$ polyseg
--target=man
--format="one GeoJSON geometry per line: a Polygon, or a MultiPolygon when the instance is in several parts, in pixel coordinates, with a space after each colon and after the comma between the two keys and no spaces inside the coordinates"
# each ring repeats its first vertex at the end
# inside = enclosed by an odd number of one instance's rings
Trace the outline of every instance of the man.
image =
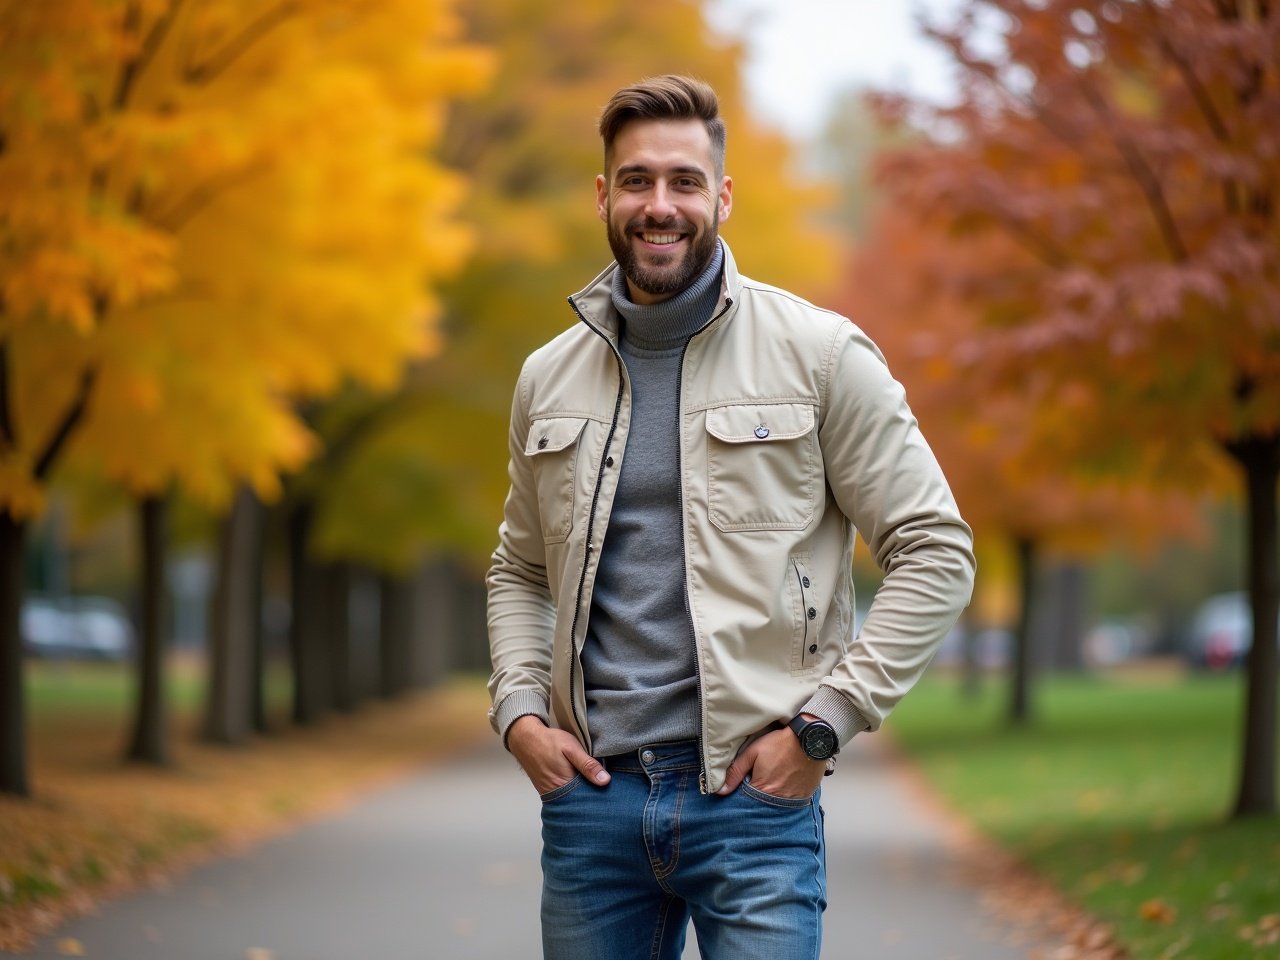
{"type": "Polygon", "coordinates": [[[725,130],[714,91],[698,80],[666,75],[617,92],[600,118],[605,172],[596,181],[597,206],[616,262],[570,300],[578,322],[528,358],[515,391],[510,430],[510,491],[488,581],[494,726],[543,799],[543,946],[547,960],[679,957],[690,917],[706,958],[817,958],[825,896],[825,859],[818,789],[841,747],[860,731],[874,730],[918,677],[970,595],[974,569],[971,535],[897,385],[873,344],[850,321],[741,275],[717,231],[732,211],[733,181],[724,174],[725,130]],[[853,637],[852,551],[856,527],[886,574],[858,637],[853,637]]]}

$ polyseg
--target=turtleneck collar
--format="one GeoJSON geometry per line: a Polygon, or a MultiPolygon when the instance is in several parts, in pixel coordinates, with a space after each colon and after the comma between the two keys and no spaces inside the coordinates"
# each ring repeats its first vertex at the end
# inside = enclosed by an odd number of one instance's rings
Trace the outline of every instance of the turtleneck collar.
{"type": "Polygon", "coordinates": [[[721,243],[717,242],[712,256],[703,272],[687,287],[672,297],[653,305],[637,305],[630,298],[625,277],[621,268],[615,269],[612,288],[612,302],[622,319],[622,335],[627,342],[641,349],[660,351],[680,346],[712,317],[718,301],[724,257],[721,243]]]}

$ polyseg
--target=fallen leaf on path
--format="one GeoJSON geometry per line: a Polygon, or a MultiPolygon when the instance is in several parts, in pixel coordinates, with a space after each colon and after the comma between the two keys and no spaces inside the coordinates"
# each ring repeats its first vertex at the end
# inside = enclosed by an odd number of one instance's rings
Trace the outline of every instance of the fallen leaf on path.
{"type": "Polygon", "coordinates": [[[56,949],[59,954],[63,956],[74,957],[87,957],[87,952],[83,943],[77,939],[71,938],[64,938],[57,941],[56,945],[56,949]]]}
{"type": "Polygon", "coordinates": [[[1268,914],[1260,918],[1254,923],[1241,928],[1238,932],[1238,936],[1255,947],[1266,947],[1280,943],[1280,914],[1268,914]]]}
{"type": "Polygon", "coordinates": [[[1150,922],[1165,924],[1171,924],[1176,920],[1177,912],[1175,908],[1159,898],[1154,898],[1143,902],[1139,909],[1139,914],[1141,918],[1150,922]]]}
{"type": "Polygon", "coordinates": [[[246,960],[274,960],[275,955],[273,951],[265,948],[254,947],[246,950],[246,960]]]}

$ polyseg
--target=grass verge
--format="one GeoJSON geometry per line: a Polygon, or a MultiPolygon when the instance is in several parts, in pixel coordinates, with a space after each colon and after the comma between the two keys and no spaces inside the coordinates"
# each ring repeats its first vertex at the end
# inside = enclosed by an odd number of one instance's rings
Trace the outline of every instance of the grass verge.
{"type": "Polygon", "coordinates": [[[991,679],[977,697],[963,695],[959,684],[945,677],[929,677],[905,700],[888,725],[895,737],[947,803],[965,813],[975,826],[1105,924],[1124,955],[1145,960],[1269,960],[1280,957],[1280,818],[1227,821],[1236,783],[1242,692],[1241,678],[1162,673],[1050,679],[1038,687],[1036,722],[1025,728],[1012,728],[1004,721],[1005,685],[991,679]]]}
{"type": "MultiPolygon", "coordinates": [[[[0,950],[20,950],[66,917],[87,909],[98,899],[156,881],[211,856],[230,851],[342,806],[367,790],[481,740],[488,734],[486,689],[478,679],[462,680],[391,703],[378,702],[306,730],[277,723],[279,731],[236,749],[201,743],[194,735],[201,689],[197,664],[176,663],[167,701],[172,708],[173,763],[162,769],[120,763],[128,727],[131,680],[123,666],[32,663],[27,672],[32,799],[0,798],[0,950]]],[[[288,689],[277,681],[271,685],[278,707],[288,689]]]]}

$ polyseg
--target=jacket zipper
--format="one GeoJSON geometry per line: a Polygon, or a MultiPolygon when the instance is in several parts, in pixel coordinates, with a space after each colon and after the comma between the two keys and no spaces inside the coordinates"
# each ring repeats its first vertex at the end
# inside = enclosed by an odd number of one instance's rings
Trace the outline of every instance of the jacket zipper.
{"type": "MultiPolygon", "coordinates": [[[[575,612],[571,628],[570,697],[574,718],[585,738],[588,732],[585,720],[578,713],[575,685],[578,680],[576,665],[578,657],[577,639],[587,567],[592,549],[594,522],[606,463],[618,422],[625,386],[625,365],[618,350],[603,331],[588,320],[570,296],[568,302],[580,321],[604,341],[612,351],[619,369],[619,386],[612,420],[598,469],[589,516],[583,560],[575,602],[575,612]]],[[[682,531],[682,555],[686,578],[685,607],[694,644],[699,725],[698,746],[701,769],[699,775],[699,791],[704,795],[708,793],[708,778],[705,751],[705,725],[703,719],[702,673],[700,650],[689,604],[687,539],[683,489],[684,483],[682,438],[678,436],[679,501],[682,531]]],[[[713,324],[731,308],[734,302],[731,296],[726,296],[723,308],[691,335],[682,348],[677,379],[677,431],[680,431],[684,361],[690,342],[713,324]]]]}
{"type": "Polygon", "coordinates": [[[589,322],[570,296],[568,302],[581,322],[604,340],[613,353],[618,366],[619,384],[613,416],[600,461],[590,509],[582,564],[575,602],[575,610],[571,628],[570,688],[569,693],[574,719],[583,735],[583,739],[589,741],[589,733],[585,718],[579,715],[575,688],[578,681],[577,663],[579,656],[577,637],[587,570],[593,547],[594,522],[606,465],[618,422],[625,389],[625,368],[621,355],[605,333],[589,322]]]}
{"type": "Polygon", "coordinates": [[[680,433],[683,419],[682,400],[684,361],[692,339],[707,329],[733,306],[732,296],[726,296],[723,308],[691,335],[682,348],[680,356],[677,378],[677,443],[679,482],[678,487],[682,540],[682,560],[686,577],[685,608],[694,645],[699,730],[698,735],[698,751],[701,768],[699,774],[699,792],[705,796],[708,792],[708,775],[705,748],[705,733],[701,654],[697,633],[689,604],[689,570],[686,527],[687,521],[684,496],[683,439],[680,433]]]}

